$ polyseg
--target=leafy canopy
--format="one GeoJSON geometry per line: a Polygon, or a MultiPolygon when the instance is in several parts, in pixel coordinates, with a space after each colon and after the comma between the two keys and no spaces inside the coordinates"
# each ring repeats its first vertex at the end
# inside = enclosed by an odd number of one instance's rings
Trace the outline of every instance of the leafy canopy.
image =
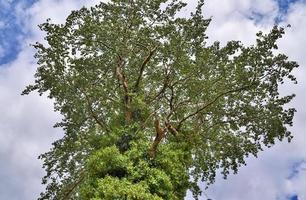
{"type": "Polygon", "coordinates": [[[55,110],[63,114],[63,120],[55,126],[62,127],[65,134],[63,138],[54,142],[51,151],[41,155],[47,173],[43,180],[47,187],[40,199],[162,199],[183,199],[189,188],[197,199],[201,189],[196,185],[200,179],[208,184],[213,182],[218,168],[226,177],[232,170],[235,174],[240,166],[245,164],[245,157],[251,154],[255,156],[265,146],[271,147],[276,141],[286,138],[290,141],[292,137],[286,127],[291,126],[295,108],[284,109],[284,105],[291,101],[294,95],[280,96],[277,87],[287,79],[297,82],[291,71],[298,66],[295,62],[289,61],[286,55],[272,53],[277,47],[276,42],[284,33],[283,28],[275,27],[267,35],[259,31],[255,45],[245,47],[240,41],[231,41],[222,47],[218,41],[208,46],[205,32],[210,22],[202,15],[203,0],[199,0],[195,11],[187,18],[178,17],[177,13],[187,4],[176,0],[169,1],[163,0],[114,0],[89,8],[83,8],[70,14],[64,24],[54,24],[49,20],[39,26],[46,34],[47,45],[36,43],[38,67],[34,84],[27,87],[23,94],[37,90],[40,94],[47,93],[48,97],[55,100],[55,110]]]}

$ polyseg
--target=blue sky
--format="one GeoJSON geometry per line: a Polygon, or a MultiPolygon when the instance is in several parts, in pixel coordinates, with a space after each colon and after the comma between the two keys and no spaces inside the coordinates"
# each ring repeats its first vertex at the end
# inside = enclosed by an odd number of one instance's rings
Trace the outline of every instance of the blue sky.
{"type": "Polygon", "coordinates": [[[280,10],[282,13],[287,13],[289,6],[294,3],[298,1],[299,0],[277,0],[280,10]]]}
{"type": "Polygon", "coordinates": [[[297,195],[293,195],[289,197],[289,200],[298,200],[298,196],[297,195]]]}
{"type": "MultiPolygon", "coordinates": [[[[36,159],[39,154],[48,150],[52,141],[60,135],[60,131],[52,128],[53,124],[60,119],[60,115],[53,113],[52,102],[43,97],[32,95],[25,97],[20,97],[21,90],[33,80],[33,74],[36,68],[33,49],[28,45],[34,41],[41,41],[43,37],[36,26],[49,17],[57,22],[62,22],[72,9],[79,8],[84,5],[91,5],[99,0],[0,0],[0,136],[0,199],[23,200],[34,199],[42,189],[40,179],[43,173],[40,162],[36,159]]],[[[297,93],[297,98],[292,104],[298,111],[292,131],[296,138],[291,144],[281,143],[272,148],[260,153],[258,159],[249,158],[247,167],[242,167],[238,174],[230,176],[227,181],[217,176],[217,183],[204,192],[214,200],[266,199],[289,200],[306,200],[306,141],[304,131],[306,127],[306,110],[305,106],[306,99],[304,94],[306,90],[306,59],[304,53],[306,49],[306,6],[304,0],[207,0],[205,10],[208,16],[213,16],[213,21],[208,31],[211,41],[217,40],[224,42],[234,39],[241,40],[247,44],[252,44],[256,32],[260,30],[268,31],[276,22],[281,25],[292,24],[291,28],[287,30],[287,34],[280,43],[280,49],[292,59],[298,61],[301,67],[296,73],[300,85],[293,87],[283,87],[282,92],[297,93]]]]}
{"type": "Polygon", "coordinates": [[[5,51],[1,54],[0,52],[0,65],[11,61],[15,59],[18,53],[21,49],[20,44],[22,37],[26,36],[28,34],[23,29],[21,22],[16,15],[17,14],[15,10],[17,5],[21,5],[25,9],[31,6],[36,0],[28,0],[20,1],[12,0],[11,4],[8,0],[3,0],[1,1],[0,2],[0,16],[0,45],[4,50],[5,51]]]}

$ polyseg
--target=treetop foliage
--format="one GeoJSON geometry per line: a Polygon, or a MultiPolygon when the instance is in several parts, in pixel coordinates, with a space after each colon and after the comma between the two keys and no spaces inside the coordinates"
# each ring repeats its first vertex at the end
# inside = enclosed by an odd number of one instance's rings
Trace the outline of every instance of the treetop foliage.
{"type": "Polygon", "coordinates": [[[83,8],[70,14],[64,24],[55,24],[48,20],[39,26],[46,34],[47,45],[37,43],[33,45],[37,50],[36,56],[39,66],[35,75],[35,83],[25,88],[23,95],[36,90],[41,94],[47,93],[48,97],[55,100],[54,108],[63,115],[63,120],[54,126],[63,128],[65,136],[54,142],[51,150],[41,155],[47,173],[43,180],[47,187],[39,199],[183,199],[189,188],[197,199],[201,192],[198,186],[198,181],[204,181],[208,184],[214,182],[216,170],[220,169],[225,178],[232,170],[235,174],[239,167],[245,163],[245,157],[251,154],[255,156],[265,146],[271,147],[276,141],[286,138],[290,141],[292,137],[287,128],[291,126],[295,108],[284,109],[284,105],[290,102],[294,95],[283,96],[279,95],[279,85],[288,79],[296,83],[296,79],[290,72],[299,65],[283,54],[275,54],[276,42],[284,33],[284,29],[275,26],[267,35],[259,31],[255,45],[245,47],[240,41],[231,41],[222,47],[218,41],[209,46],[205,32],[211,20],[203,17],[202,8],[205,1],[199,0],[194,12],[187,18],[178,17],[177,13],[186,6],[185,2],[174,0],[170,1],[162,0],[149,1],[143,0],[114,0],[89,8],[83,8]]]}

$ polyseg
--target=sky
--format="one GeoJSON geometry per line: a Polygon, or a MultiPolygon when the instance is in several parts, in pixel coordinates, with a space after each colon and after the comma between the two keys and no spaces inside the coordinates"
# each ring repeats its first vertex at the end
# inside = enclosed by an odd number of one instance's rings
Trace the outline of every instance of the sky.
{"type": "MultiPolygon", "coordinates": [[[[39,154],[48,151],[53,141],[62,136],[62,132],[51,127],[62,117],[53,111],[53,102],[45,97],[34,94],[23,96],[19,95],[25,86],[33,82],[33,75],[37,67],[36,62],[33,56],[35,52],[29,44],[42,41],[44,36],[37,26],[48,18],[57,23],[63,23],[70,12],[83,6],[90,6],[100,2],[97,0],[0,0],[0,200],[31,200],[36,198],[43,189],[41,178],[44,173],[40,162],[37,158],[39,154]]],[[[298,62],[301,66],[294,72],[300,84],[294,86],[286,84],[281,88],[282,94],[288,94],[295,93],[297,96],[290,105],[298,109],[291,130],[295,138],[291,143],[283,142],[278,142],[275,146],[260,153],[258,158],[247,158],[247,165],[240,168],[238,174],[229,176],[227,180],[223,180],[221,176],[217,176],[216,183],[205,190],[202,199],[210,198],[214,200],[259,200],[306,200],[306,104],[306,55],[306,0],[206,0],[204,12],[207,17],[212,17],[213,20],[207,31],[210,43],[217,40],[224,44],[230,40],[239,40],[248,45],[252,45],[255,40],[255,34],[260,30],[269,31],[275,23],[284,26],[290,24],[291,28],[286,28],[286,34],[279,42],[279,51],[288,55],[290,59],[298,62]]],[[[187,12],[195,4],[195,0],[191,0],[189,5],[183,12],[187,12]]],[[[191,199],[190,192],[185,199],[191,199]]],[[[201,187],[205,187],[204,182],[201,187]]]]}

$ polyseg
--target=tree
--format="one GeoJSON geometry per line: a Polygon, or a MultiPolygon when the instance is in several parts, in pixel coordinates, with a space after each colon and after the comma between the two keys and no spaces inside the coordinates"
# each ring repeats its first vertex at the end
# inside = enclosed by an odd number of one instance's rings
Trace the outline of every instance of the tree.
{"type": "Polygon", "coordinates": [[[62,127],[65,133],[64,137],[54,142],[52,150],[40,156],[47,173],[42,182],[47,185],[46,190],[39,199],[182,199],[190,188],[196,200],[201,192],[197,183],[202,180],[209,184],[214,182],[217,168],[221,170],[225,178],[232,171],[237,174],[238,167],[245,164],[245,157],[256,154],[266,146],[270,147],[278,140],[286,138],[290,141],[292,137],[287,128],[291,126],[295,108],[283,108],[295,95],[280,96],[278,86],[288,79],[296,83],[291,71],[298,66],[296,62],[289,61],[286,55],[274,53],[277,48],[276,42],[284,33],[284,29],[276,26],[267,34],[261,32],[257,34],[256,44],[246,47],[238,41],[231,41],[222,47],[218,41],[208,46],[205,32],[210,22],[202,15],[203,0],[199,0],[194,12],[189,17],[181,18],[177,14],[186,4],[176,0],[171,1],[161,0],[150,1],[142,0],[114,0],[89,8],[83,8],[70,14],[64,24],[54,24],[49,20],[39,26],[46,34],[47,45],[36,43],[38,66],[35,83],[27,87],[23,95],[36,90],[40,94],[47,93],[48,97],[55,100],[55,110],[63,114],[63,120],[54,127],[62,127]]]}

